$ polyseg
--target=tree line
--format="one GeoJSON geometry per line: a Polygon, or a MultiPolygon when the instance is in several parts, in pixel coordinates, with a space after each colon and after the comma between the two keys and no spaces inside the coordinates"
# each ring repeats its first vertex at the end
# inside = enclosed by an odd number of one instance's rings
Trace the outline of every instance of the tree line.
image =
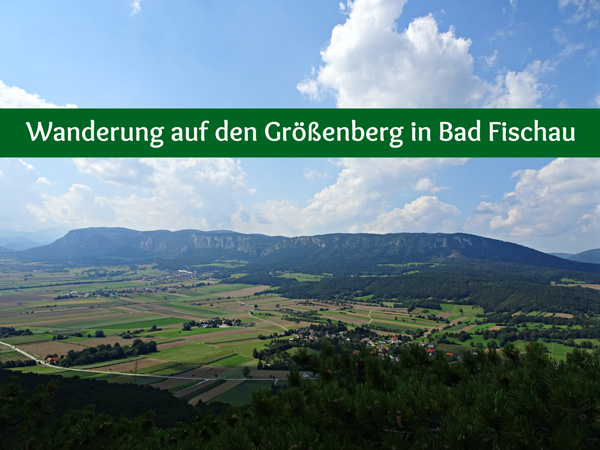
{"type": "Polygon", "coordinates": [[[157,351],[157,345],[155,341],[151,341],[145,342],[140,339],[135,339],[130,346],[121,346],[118,342],[112,346],[109,344],[101,344],[96,347],[89,347],[79,351],[69,350],[67,354],[62,356],[58,363],[59,366],[68,367],[79,365],[85,365],[137,356],[145,354],[152,353],[157,351]]]}

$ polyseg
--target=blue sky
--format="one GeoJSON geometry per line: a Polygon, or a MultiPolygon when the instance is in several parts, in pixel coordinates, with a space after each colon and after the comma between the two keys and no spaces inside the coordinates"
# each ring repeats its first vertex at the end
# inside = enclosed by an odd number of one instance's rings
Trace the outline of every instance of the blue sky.
{"type": "MultiPolygon", "coordinates": [[[[31,1],[0,3],[0,107],[174,107],[178,108],[467,107],[597,108],[600,104],[600,2],[596,0],[499,0],[495,2],[431,0],[357,0],[350,2],[307,0],[303,2],[220,0],[211,1],[117,0],[111,2],[66,0],[61,2],[31,1]]],[[[545,251],[577,252],[600,246],[600,160],[559,159],[390,159],[198,159],[194,160],[116,159],[0,159],[0,228],[31,231],[48,227],[123,226],[139,229],[231,229],[242,232],[293,235],[339,232],[463,231],[516,242],[545,251]]]]}

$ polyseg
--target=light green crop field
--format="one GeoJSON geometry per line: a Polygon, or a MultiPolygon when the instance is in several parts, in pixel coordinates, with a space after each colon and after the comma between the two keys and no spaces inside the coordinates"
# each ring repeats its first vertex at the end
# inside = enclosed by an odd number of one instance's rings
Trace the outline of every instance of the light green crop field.
{"type": "Polygon", "coordinates": [[[214,307],[208,306],[211,304],[206,304],[202,306],[191,305],[173,304],[166,306],[166,309],[172,311],[180,311],[197,315],[201,318],[209,318],[218,316],[222,317],[230,312],[225,309],[218,307],[221,305],[216,301],[213,303],[214,307]]]}
{"type": "Polygon", "coordinates": [[[198,288],[201,292],[208,294],[218,294],[218,293],[231,291],[240,290],[252,287],[252,285],[244,284],[213,284],[215,285],[206,286],[198,288]]]}
{"type": "Polygon", "coordinates": [[[268,346],[269,341],[262,340],[258,340],[258,339],[252,342],[236,343],[225,344],[219,345],[219,349],[220,348],[231,353],[236,353],[248,358],[252,358],[252,354],[255,347],[258,351],[268,346]]]}
{"type": "Polygon", "coordinates": [[[133,315],[129,316],[125,315],[117,318],[103,318],[93,319],[93,314],[90,319],[82,320],[76,320],[77,316],[73,320],[67,317],[61,322],[60,320],[52,320],[51,323],[55,326],[50,329],[58,330],[62,326],[63,329],[73,330],[104,329],[112,329],[113,326],[116,329],[122,329],[124,325],[129,323],[146,322],[153,322],[154,320],[165,319],[164,315],[157,316],[155,315],[133,315]]]}
{"type": "Polygon", "coordinates": [[[144,328],[149,328],[155,325],[158,327],[168,325],[183,323],[186,320],[175,318],[159,318],[155,319],[136,322],[131,322],[106,326],[103,328],[110,330],[130,330],[144,328]]]}
{"type": "Polygon", "coordinates": [[[232,368],[241,367],[245,365],[253,359],[242,355],[237,354],[224,358],[208,365],[215,366],[225,367],[232,368]]]}
{"type": "Polygon", "coordinates": [[[38,342],[51,341],[52,339],[52,335],[34,334],[35,335],[23,336],[17,336],[13,337],[3,338],[2,341],[16,346],[17,345],[34,343],[38,342]]]}
{"type": "Polygon", "coordinates": [[[143,357],[141,356],[135,356],[137,357],[132,357],[121,359],[117,361],[105,361],[93,364],[78,366],[76,367],[79,369],[97,369],[115,364],[116,363],[124,363],[137,360],[143,359],[143,357]]]}
{"type": "Polygon", "coordinates": [[[326,275],[316,275],[300,273],[289,273],[287,274],[279,275],[279,277],[284,278],[291,278],[301,282],[308,281],[319,281],[323,279],[329,277],[326,275]]]}
{"type": "Polygon", "coordinates": [[[176,361],[171,361],[163,363],[157,364],[147,367],[139,368],[135,373],[146,374],[167,375],[171,375],[175,373],[179,373],[194,367],[194,365],[182,364],[176,361]]]}
{"type": "Polygon", "coordinates": [[[222,328],[193,328],[188,331],[183,331],[181,327],[160,331],[152,332],[152,336],[159,338],[161,343],[172,338],[184,338],[196,335],[202,334],[217,333],[223,330],[222,328]]]}
{"type": "Polygon", "coordinates": [[[23,360],[27,359],[25,356],[20,353],[10,349],[3,346],[0,349],[0,362],[23,360]]]}
{"type": "Polygon", "coordinates": [[[199,364],[197,365],[208,364],[223,357],[230,356],[235,352],[199,343],[193,343],[162,350],[155,354],[157,358],[164,360],[186,363],[199,364]]]}

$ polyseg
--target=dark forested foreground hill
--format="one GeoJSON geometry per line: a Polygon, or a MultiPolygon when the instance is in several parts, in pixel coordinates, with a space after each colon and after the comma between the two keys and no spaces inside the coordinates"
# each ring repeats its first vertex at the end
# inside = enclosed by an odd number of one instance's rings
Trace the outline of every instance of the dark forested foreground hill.
{"type": "Polygon", "coordinates": [[[344,349],[339,355],[326,346],[318,357],[299,351],[294,358],[299,368],[314,372],[317,379],[306,379],[296,370],[289,375],[289,388],[256,392],[249,406],[231,409],[216,416],[198,411],[196,422],[159,428],[146,413],[134,419],[118,418],[89,409],[69,411],[57,420],[49,414],[50,398],[66,394],[50,385],[34,394],[25,393],[14,385],[0,388],[0,428],[2,448],[57,449],[73,448],[150,449],[360,449],[372,448],[401,449],[600,449],[600,360],[596,354],[576,350],[560,363],[550,360],[540,343],[531,343],[522,354],[509,344],[500,352],[479,350],[474,356],[468,351],[460,361],[449,361],[441,352],[432,358],[417,346],[406,346],[398,356],[398,363],[382,358],[365,348],[357,352],[344,349]]]}
{"type": "Polygon", "coordinates": [[[461,233],[453,234],[401,233],[380,235],[376,234],[335,234],[289,238],[221,231],[204,232],[196,230],[168,231],[137,231],[124,228],[89,228],[72,231],[52,244],[14,253],[14,257],[29,261],[49,261],[63,263],[157,262],[170,261],[179,264],[206,264],[218,260],[237,260],[247,262],[250,268],[265,270],[293,270],[311,273],[358,274],[386,270],[402,264],[413,263],[479,261],[509,263],[593,273],[600,273],[600,265],[575,262],[556,257],[516,244],[461,233]]]}

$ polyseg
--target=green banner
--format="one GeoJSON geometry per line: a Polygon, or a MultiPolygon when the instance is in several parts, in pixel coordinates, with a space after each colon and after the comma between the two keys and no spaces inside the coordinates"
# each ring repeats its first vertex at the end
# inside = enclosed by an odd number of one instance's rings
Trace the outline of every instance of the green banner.
{"type": "Polygon", "coordinates": [[[600,109],[0,109],[0,157],[72,157],[76,156],[109,157],[341,157],[595,157],[600,156],[597,134],[600,121],[600,109]]]}

